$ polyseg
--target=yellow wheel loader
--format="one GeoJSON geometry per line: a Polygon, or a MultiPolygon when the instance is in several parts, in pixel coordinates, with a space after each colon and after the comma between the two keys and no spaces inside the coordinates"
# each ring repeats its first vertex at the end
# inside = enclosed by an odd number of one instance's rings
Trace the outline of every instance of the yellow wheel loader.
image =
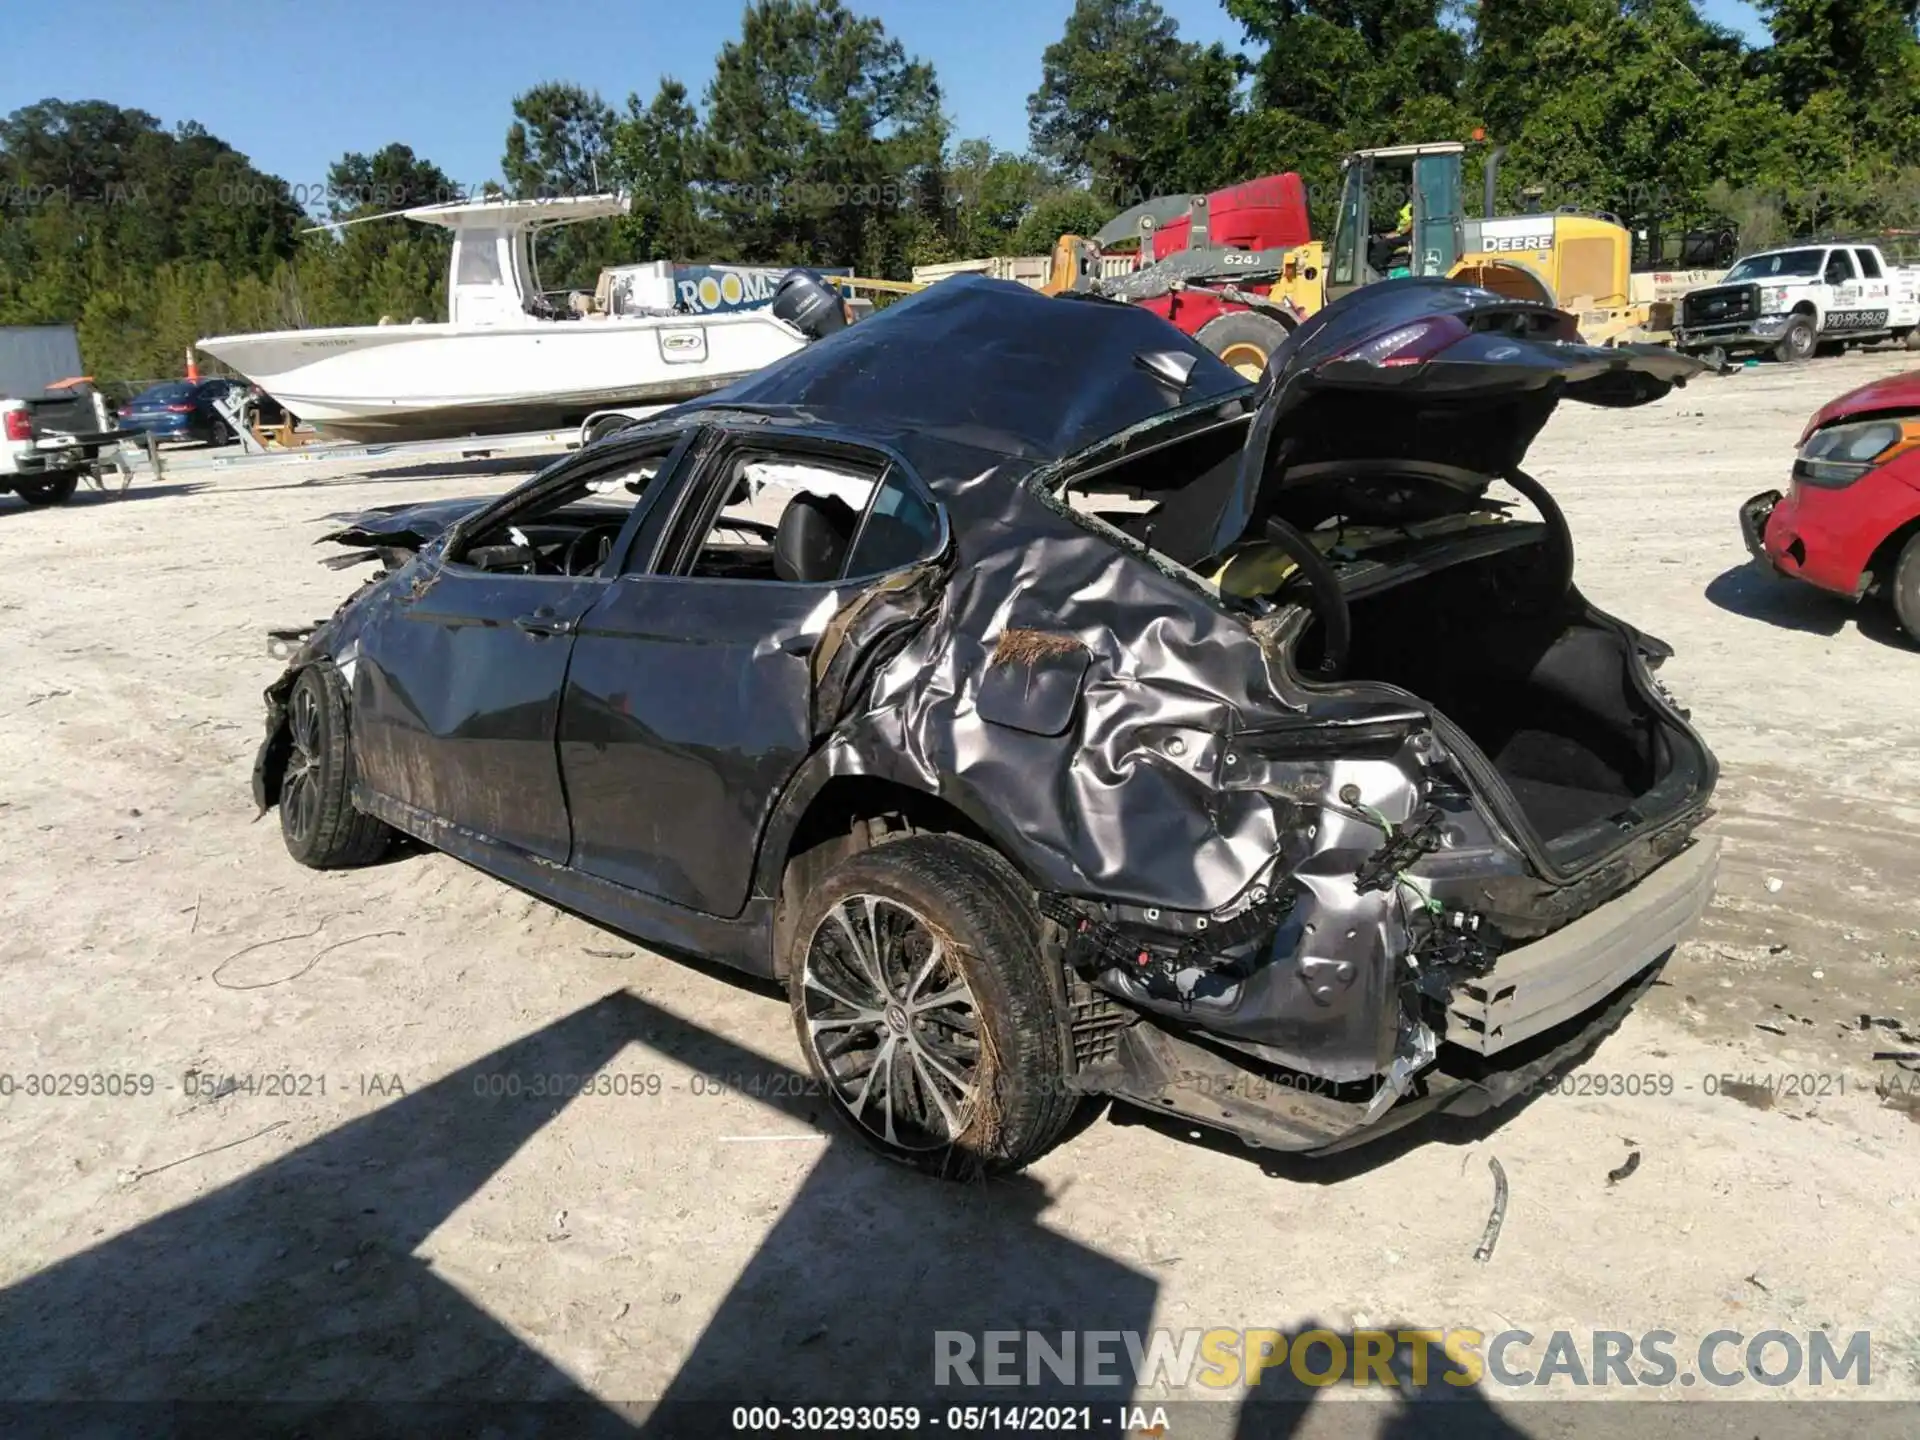
{"type": "MultiPolygon", "coordinates": [[[[1467,217],[1462,200],[1463,142],[1440,142],[1356,151],[1345,160],[1332,241],[1259,249],[1208,245],[1202,197],[1193,197],[1188,213],[1197,242],[1127,274],[1098,279],[1099,246],[1079,236],[1062,236],[1053,253],[1047,292],[1090,289],[1157,309],[1252,379],[1299,320],[1359,286],[1405,275],[1455,278],[1502,294],[1549,303],[1574,314],[1587,344],[1670,340],[1672,303],[1634,303],[1630,291],[1631,235],[1610,217],[1567,212],[1494,217],[1494,185],[1503,149],[1496,147],[1486,157],[1484,217],[1467,217]]],[[[1143,252],[1149,231],[1169,218],[1150,213],[1140,223],[1143,252]]]]}

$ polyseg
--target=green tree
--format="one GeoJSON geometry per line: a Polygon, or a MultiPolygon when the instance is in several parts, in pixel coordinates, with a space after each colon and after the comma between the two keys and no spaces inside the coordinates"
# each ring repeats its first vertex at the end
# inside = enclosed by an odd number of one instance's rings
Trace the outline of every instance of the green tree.
{"type": "Polygon", "coordinates": [[[933,67],[910,57],[878,20],[853,14],[836,0],[755,0],[744,13],[740,38],[723,46],[708,93],[703,180],[716,219],[741,260],[852,265],[867,274],[899,273],[910,261],[915,246],[941,219],[937,189],[930,198],[926,181],[940,166],[946,131],[933,67]]]}
{"type": "Polygon", "coordinates": [[[1717,179],[1774,175],[1787,122],[1764,75],[1736,34],[1705,22],[1688,0],[1550,0],[1544,7],[1518,0],[1483,0],[1478,10],[1478,48],[1470,81],[1470,94],[1493,134],[1511,145],[1502,186],[1502,207],[1534,210],[1568,205],[1611,211],[1633,228],[1677,230],[1710,219],[1707,196],[1717,179]]]}
{"type": "Polygon", "coordinates": [[[502,170],[508,193],[517,198],[565,196],[597,193],[604,188],[616,115],[596,93],[570,83],[548,82],[520,94],[513,102],[514,119],[507,130],[502,170]]]}
{"type": "Polygon", "coordinates": [[[1031,145],[1118,209],[1159,193],[1208,188],[1221,181],[1236,116],[1239,61],[1219,45],[1204,47],[1180,40],[1177,25],[1154,0],[1077,0],[1061,38],[1043,52],[1041,84],[1028,101],[1031,145]]]}
{"type": "Polygon", "coordinates": [[[166,131],[152,114],[103,102],[47,99],[0,118],[0,177],[6,187],[0,211],[0,323],[77,323],[88,368],[102,379],[178,374],[206,299],[229,291],[243,277],[263,277],[281,270],[298,250],[303,215],[285,181],[260,171],[229,145],[190,121],[166,131]]]}
{"type": "Polygon", "coordinates": [[[1039,202],[1062,187],[1051,166],[1036,157],[995,150],[985,138],[959,141],[944,164],[944,176],[951,221],[947,234],[953,259],[1009,253],[1015,249],[1014,236],[1039,202]]]}
{"type": "Polygon", "coordinates": [[[629,95],[625,114],[612,130],[611,167],[620,184],[632,197],[632,212],[616,225],[625,252],[635,260],[666,259],[688,261],[710,258],[719,240],[704,210],[698,185],[707,167],[705,133],[685,85],[669,77],[663,78],[651,104],[643,108],[637,95],[629,95]]]}
{"type": "Polygon", "coordinates": [[[467,198],[439,166],[416,154],[410,147],[396,141],[373,153],[348,152],[329,168],[327,190],[328,218],[336,221],[360,215],[442,203],[467,198]]]}
{"type": "Polygon", "coordinates": [[[1055,242],[1064,234],[1092,235],[1116,212],[1114,207],[1085,189],[1067,189],[1042,197],[1029,211],[1014,234],[1011,247],[1017,254],[1042,254],[1050,252],[1055,242]]]}
{"type": "Polygon", "coordinates": [[[330,218],[341,227],[303,247],[298,275],[302,291],[311,290],[315,324],[373,323],[381,318],[438,320],[446,317],[446,276],[451,250],[451,235],[444,227],[413,222],[391,215],[397,210],[467,198],[440,167],[398,141],[372,153],[348,152],[329,168],[327,190],[330,218]]]}
{"type": "MultiPolygon", "coordinates": [[[[617,121],[615,113],[596,93],[566,82],[547,82],[515,97],[501,165],[507,193],[517,199],[583,196],[603,192],[613,185],[612,145],[617,121]]],[[[619,234],[611,221],[592,221],[561,227],[536,237],[535,260],[543,285],[552,288],[592,288],[600,267],[621,257],[619,234]]]]}

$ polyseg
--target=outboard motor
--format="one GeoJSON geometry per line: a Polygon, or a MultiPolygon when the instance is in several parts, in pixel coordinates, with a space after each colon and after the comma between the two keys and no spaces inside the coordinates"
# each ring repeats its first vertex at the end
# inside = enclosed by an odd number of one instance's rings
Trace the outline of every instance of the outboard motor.
{"type": "Polygon", "coordinates": [[[836,290],[817,275],[807,270],[795,269],[782,278],[775,289],[770,308],[775,317],[792,325],[811,340],[819,340],[845,327],[849,318],[847,308],[836,290]]]}

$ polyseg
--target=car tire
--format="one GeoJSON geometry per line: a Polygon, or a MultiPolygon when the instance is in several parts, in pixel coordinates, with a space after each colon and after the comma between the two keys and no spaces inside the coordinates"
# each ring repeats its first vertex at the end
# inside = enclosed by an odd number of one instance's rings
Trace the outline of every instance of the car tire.
{"type": "Polygon", "coordinates": [[[951,835],[894,839],[853,855],[830,870],[802,902],[786,963],[796,1035],[810,1068],[840,1120],[887,1158],[948,1179],[1015,1170],[1040,1156],[1060,1138],[1082,1098],[1067,1089],[1068,1059],[1058,993],[1046,970],[1033,894],[1006,862],[985,846],[951,835]]]}
{"type": "Polygon", "coordinates": [[[1203,325],[1194,335],[1194,339],[1247,379],[1258,382],[1272,354],[1293,333],[1284,322],[1269,316],[1248,311],[1223,314],[1203,325]]]}
{"type": "Polygon", "coordinates": [[[371,864],[382,856],[392,840],[392,830],[382,822],[357,810],[349,797],[353,778],[347,689],[337,670],[324,660],[304,668],[296,679],[287,702],[288,755],[279,790],[280,823],[287,850],[297,862],[315,869],[349,868],[371,864]]]}
{"type": "Polygon", "coordinates": [[[1906,331],[1901,338],[1904,348],[1910,351],[1920,350],[1920,327],[1915,327],[1906,331]]]}
{"type": "Polygon", "coordinates": [[[26,480],[17,478],[13,483],[14,490],[27,505],[38,508],[63,504],[72,498],[76,490],[79,477],[73,474],[65,474],[42,479],[26,480]]]}
{"type": "Polygon", "coordinates": [[[1910,639],[1920,645],[1920,532],[1907,540],[1894,565],[1888,594],[1896,618],[1910,639]]]}
{"type": "Polygon", "coordinates": [[[1775,349],[1776,358],[1783,363],[1799,363],[1811,358],[1817,346],[1817,337],[1811,317],[1803,314],[1793,316],[1787,329],[1775,349]]]}

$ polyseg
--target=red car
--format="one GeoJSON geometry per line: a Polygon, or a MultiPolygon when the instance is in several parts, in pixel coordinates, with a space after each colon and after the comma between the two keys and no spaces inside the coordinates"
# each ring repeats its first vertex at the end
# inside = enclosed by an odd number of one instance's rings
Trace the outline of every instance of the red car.
{"type": "Polygon", "coordinates": [[[1752,554],[1780,574],[1856,600],[1872,595],[1888,600],[1907,635],[1920,642],[1920,375],[1919,371],[1870,383],[1833,400],[1814,415],[1802,435],[1787,495],[1771,490],[1746,501],[1740,512],[1745,541],[1752,554]]]}

